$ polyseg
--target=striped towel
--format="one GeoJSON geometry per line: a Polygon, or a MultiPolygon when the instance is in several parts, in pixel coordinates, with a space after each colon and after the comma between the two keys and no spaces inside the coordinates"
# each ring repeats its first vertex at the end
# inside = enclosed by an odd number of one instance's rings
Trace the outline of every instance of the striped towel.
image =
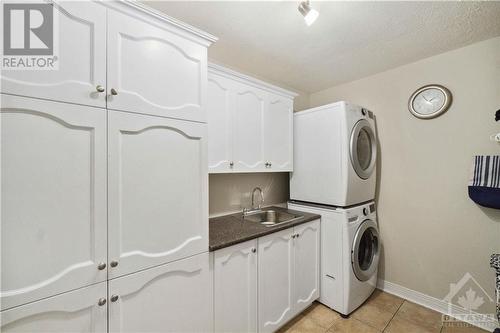
{"type": "Polygon", "coordinates": [[[491,156],[474,156],[472,171],[469,183],[469,197],[474,201],[480,205],[487,207],[500,209],[500,155],[495,155],[491,156]]]}

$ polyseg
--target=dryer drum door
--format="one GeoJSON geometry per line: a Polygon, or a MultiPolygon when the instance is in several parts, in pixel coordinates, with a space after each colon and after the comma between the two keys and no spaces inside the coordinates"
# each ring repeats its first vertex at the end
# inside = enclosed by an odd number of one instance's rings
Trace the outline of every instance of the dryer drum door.
{"type": "Polygon", "coordinates": [[[350,154],[352,166],[359,177],[363,179],[368,179],[373,172],[375,165],[377,152],[375,134],[368,120],[362,119],[355,124],[351,133],[350,146],[350,154]]]}
{"type": "Polygon", "coordinates": [[[379,235],[376,224],[371,220],[364,220],[361,224],[355,234],[352,246],[351,259],[353,271],[358,280],[362,281],[366,281],[372,277],[377,270],[379,259],[379,235]]]}

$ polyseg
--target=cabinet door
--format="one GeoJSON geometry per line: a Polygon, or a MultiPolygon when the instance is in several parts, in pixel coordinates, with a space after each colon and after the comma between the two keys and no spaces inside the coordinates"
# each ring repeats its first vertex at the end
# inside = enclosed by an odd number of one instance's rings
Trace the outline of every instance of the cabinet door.
{"type": "Polygon", "coordinates": [[[203,122],[206,121],[204,105],[205,100],[207,75],[207,48],[186,38],[182,37],[182,33],[167,29],[164,23],[158,23],[153,19],[146,21],[140,17],[135,17],[110,9],[108,15],[108,88],[116,90],[117,95],[108,95],[108,108],[203,122]]]}
{"type": "Polygon", "coordinates": [[[233,113],[234,119],[233,124],[233,148],[234,170],[243,172],[258,171],[265,170],[263,139],[263,122],[265,103],[265,92],[247,85],[235,83],[236,87],[233,113]]]}
{"type": "Polygon", "coordinates": [[[258,239],[258,282],[259,288],[258,293],[259,333],[269,332],[273,332],[293,317],[293,305],[294,267],[292,229],[287,229],[258,239]]]}
{"type": "Polygon", "coordinates": [[[118,262],[118,266],[110,268],[110,276],[114,277],[203,252],[208,250],[208,212],[207,195],[208,181],[206,151],[206,124],[181,121],[158,117],[111,111],[108,114],[108,126],[109,236],[109,260],[118,262]]]}
{"type": "Polygon", "coordinates": [[[256,250],[257,244],[256,240],[250,241],[219,250],[214,253],[214,276],[215,332],[257,332],[257,254],[256,250]]]}
{"type": "Polygon", "coordinates": [[[293,157],[293,100],[279,95],[268,94],[268,106],[264,118],[264,139],[265,159],[269,164],[268,169],[272,171],[292,171],[293,157]]]}
{"type": "Polygon", "coordinates": [[[213,289],[212,278],[209,269],[209,256],[207,252],[199,255],[112,280],[109,283],[109,293],[111,301],[109,307],[109,332],[213,332],[213,299],[212,295],[213,289]]]}
{"type": "Polygon", "coordinates": [[[320,220],[307,223],[298,226],[294,228],[295,237],[294,241],[295,275],[294,281],[295,285],[294,289],[295,293],[294,297],[295,307],[294,312],[299,313],[310,305],[313,301],[319,297],[320,251],[320,220]]]}
{"type": "Polygon", "coordinates": [[[5,309],[101,281],[106,280],[106,270],[98,270],[98,264],[106,261],[106,127],[106,111],[101,109],[6,95],[1,95],[1,205],[2,209],[1,222],[1,308],[5,309]]]}
{"type": "Polygon", "coordinates": [[[54,3],[54,14],[59,22],[59,29],[55,30],[55,44],[60,46],[56,50],[58,69],[54,70],[2,70],[1,81],[1,92],[12,94],[74,103],[78,104],[105,107],[105,92],[99,93],[96,89],[97,84],[106,87],[106,8],[98,3],[89,1],[65,1],[54,3]]]}
{"type": "Polygon", "coordinates": [[[232,123],[231,100],[232,96],[231,91],[232,81],[210,72],[208,80],[207,117],[208,117],[208,164],[210,173],[223,172],[227,172],[232,170],[232,123]]]}
{"type": "Polygon", "coordinates": [[[36,332],[59,333],[76,332],[105,333],[107,330],[107,301],[106,303],[107,291],[106,282],[101,283],[48,298],[7,310],[0,313],[0,331],[4,333],[27,332],[36,332]],[[104,299],[104,303],[99,303],[99,299],[104,299]]]}

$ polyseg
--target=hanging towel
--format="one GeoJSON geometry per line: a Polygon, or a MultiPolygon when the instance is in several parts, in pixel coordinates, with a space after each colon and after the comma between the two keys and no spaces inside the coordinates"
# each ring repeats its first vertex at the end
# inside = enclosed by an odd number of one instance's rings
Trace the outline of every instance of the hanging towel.
{"type": "Polygon", "coordinates": [[[491,156],[474,156],[471,176],[468,188],[469,196],[473,201],[482,206],[492,208],[500,209],[500,155],[495,155],[491,156]]]}

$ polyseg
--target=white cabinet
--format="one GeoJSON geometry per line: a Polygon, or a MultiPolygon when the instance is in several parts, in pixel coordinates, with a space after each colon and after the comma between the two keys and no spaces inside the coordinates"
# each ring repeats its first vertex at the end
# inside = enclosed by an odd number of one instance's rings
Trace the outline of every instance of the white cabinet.
{"type": "Polygon", "coordinates": [[[293,100],[276,94],[268,94],[268,108],[264,114],[264,151],[268,165],[268,169],[274,171],[293,171],[293,100]]]}
{"type": "Polygon", "coordinates": [[[207,91],[207,104],[208,140],[208,165],[210,172],[226,172],[234,166],[232,163],[232,130],[233,132],[231,105],[234,104],[232,91],[234,83],[230,80],[221,76],[212,73],[208,78],[207,91]]]}
{"type": "Polygon", "coordinates": [[[257,240],[253,240],[219,250],[214,252],[214,298],[215,332],[229,332],[233,333],[242,332],[257,332],[257,240]]]}
{"type": "Polygon", "coordinates": [[[320,239],[320,222],[317,220],[259,238],[258,253],[258,293],[259,333],[275,331],[293,317],[309,306],[313,301],[319,297],[319,279],[320,267],[319,263],[320,257],[319,253],[320,239]]]}
{"type": "Polygon", "coordinates": [[[319,298],[320,286],[319,288],[320,278],[320,221],[312,222],[300,225],[294,228],[295,239],[294,240],[294,251],[295,272],[294,279],[295,285],[294,289],[295,293],[294,295],[295,311],[297,313],[302,311],[310,305],[315,299],[319,298]]]}
{"type": "Polygon", "coordinates": [[[99,263],[107,262],[106,241],[107,236],[106,217],[106,111],[101,109],[7,95],[1,95],[1,168],[2,172],[1,193],[2,216],[1,221],[1,263],[1,309],[8,308],[107,279],[106,269],[98,269],[99,263]]]}
{"type": "Polygon", "coordinates": [[[274,332],[285,323],[294,316],[293,312],[294,300],[294,272],[293,233],[293,229],[286,229],[260,238],[258,249],[259,254],[258,271],[258,280],[259,290],[258,295],[259,329],[259,333],[270,332],[274,332]]]}
{"type": "Polygon", "coordinates": [[[59,24],[58,35],[55,36],[59,44],[57,55],[58,70],[2,70],[1,81],[1,92],[12,94],[100,107],[106,107],[106,93],[97,91],[95,86],[100,85],[105,89],[106,85],[106,8],[97,2],[85,1],[58,1],[54,6],[54,15],[58,16],[59,24]]]}
{"type": "Polygon", "coordinates": [[[136,16],[135,11],[126,14],[122,12],[109,10],[108,15],[108,58],[108,89],[110,93],[108,97],[108,108],[202,122],[206,121],[205,102],[206,97],[207,67],[207,47],[209,43],[201,39],[197,43],[195,37],[185,38],[183,32],[178,29],[174,30],[169,26],[159,23],[155,18],[150,17],[146,20],[136,16]]]}
{"type": "Polygon", "coordinates": [[[206,160],[206,125],[197,123],[144,115],[109,111],[108,120],[108,128],[109,236],[108,256],[110,261],[116,261],[119,265],[110,268],[110,278],[207,251],[208,247],[208,207],[207,194],[208,180],[206,160]]]}
{"type": "Polygon", "coordinates": [[[238,172],[254,172],[293,171],[293,98],[296,94],[243,75],[214,64],[209,64],[207,109],[208,113],[208,149],[209,173],[238,172]]]}
{"type": "Polygon", "coordinates": [[[263,138],[264,132],[263,122],[266,103],[266,93],[259,89],[247,85],[235,83],[233,111],[233,156],[234,170],[250,172],[254,170],[261,170],[265,168],[264,146],[264,142],[263,138]]]}
{"type": "Polygon", "coordinates": [[[102,282],[91,286],[79,289],[7,310],[0,313],[0,331],[4,333],[29,332],[64,333],[73,332],[103,333],[107,332],[107,291],[106,282],[102,282]]]}
{"type": "Polygon", "coordinates": [[[209,263],[208,252],[199,255],[115,279],[109,282],[109,332],[213,332],[213,327],[213,293],[213,287],[209,263]]]}

